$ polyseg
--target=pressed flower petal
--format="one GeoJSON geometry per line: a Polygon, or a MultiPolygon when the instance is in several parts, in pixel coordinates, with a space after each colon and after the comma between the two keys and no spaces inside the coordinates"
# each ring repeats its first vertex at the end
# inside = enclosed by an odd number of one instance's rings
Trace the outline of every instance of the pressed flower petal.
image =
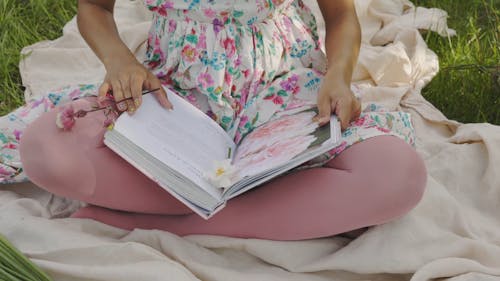
{"type": "Polygon", "coordinates": [[[106,127],[108,131],[109,131],[113,130],[114,126],[114,123],[111,123],[110,125],[106,127]]]}
{"type": "Polygon", "coordinates": [[[62,122],[62,112],[58,112],[56,116],[56,126],[61,129],[64,129],[64,126],[62,122]]]}
{"type": "Polygon", "coordinates": [[[75,123],[75,118],[74,109],[72,105],[67,106],[61,108],[61,109],[56,116],[56,126],[61,129],[66,130],[71,130],[75,123]]]}
{"type": "Polygon", "coordinates": [[[78,118],[85,117],[87,115],[87,111],[83,110],[81,110],[77,111],[74,115],[74,117],[78,118]]]}
{"type": "Polygon", "coordinates": [[[107,129],[108,130],[112,130],[114,126],[114,122],[113,119],[109,118],[107,118],[103,123],[103,127],[107,129]]]}
{"type": "Polygon", "coordinates": [[[231,159],[227,159],[222,161],[214,161],[214,166],[213,170],[209,172],[206,176],[207,180],[213,185],[218,188],[227,188],[231,186],[235,181],[237,177],[237,171],[231,163],[231,159]]]}
{"type": "Polygon", "coordinates": [[[74,117],[66,116],[63,115],[62,123],[63,125],[64,130],[71,130],[73,127],[75,123],[75,121],[74,117]]]}

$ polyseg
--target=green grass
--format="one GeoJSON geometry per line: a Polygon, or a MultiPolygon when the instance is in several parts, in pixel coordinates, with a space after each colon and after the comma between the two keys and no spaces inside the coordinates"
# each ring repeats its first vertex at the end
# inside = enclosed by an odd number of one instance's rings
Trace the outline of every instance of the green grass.
{"type": "MultiPolygon", "coordinates": [[[[424,90],[424,96],[434,104],[450,118],[464,122],[488,122],[500,125],[500,48],[499,44],[500,12],[500,1],[496,0],[413,0],[417,6],[438,7],[448,11],[450,27],[456,29],[458,33],[456,37],[444,38],[432,33],[424,34],[427,43],[440,57],[441,72],[424,90]]],[[[0,116],[23,103],[20,77],[17,68],[20,57],[19,53],[21,48],[41,40],[57,38],[61,33],[61,27],[75,14],[77,0],[0,0],[0,116]]]]}
{"type": "Polygon", "coordinates": [[[436,7],[446,10],[449,15],[448,25],[457,31],[457,36],[449,38],[444,38],[432,33],[423,34],[429,47],[439,55],[441,71],[423,91],[424,96],[438,108],[442,110],[448,118],[465,122],[488,122],[500,125],[500,1],[496,0],[415,0],[414,3],[419,6],[436,7]]]}
{"type": "Polygon", "coordinates": [[[23,103],[23,91],[21,87],[21,80],[18,69],[20,57],[20,52],[22,48],[42,40],[50,39],[54,39],[62,35],[62,26],[73,17],[76,12],[76,0],[0,0],[0,116],[5,114],[23,103]]]}

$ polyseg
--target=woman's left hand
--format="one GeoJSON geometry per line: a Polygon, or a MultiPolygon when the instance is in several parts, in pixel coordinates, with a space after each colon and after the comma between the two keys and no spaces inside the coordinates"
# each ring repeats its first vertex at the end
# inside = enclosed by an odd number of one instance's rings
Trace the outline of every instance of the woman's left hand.
{"type": "Polygon", "coordinates": [[[315,119],[321,126],[328,123],[332,114],[335,114],[340,121],[342,130],[344,130],[348,127],[350,122],[358,118],[361,112],[361,102],[355,97],[350,88],[351,87],[344,82],[338,82],[325,78],[321,87],[318,93],[317,103],[319,112],[315,119]]]}

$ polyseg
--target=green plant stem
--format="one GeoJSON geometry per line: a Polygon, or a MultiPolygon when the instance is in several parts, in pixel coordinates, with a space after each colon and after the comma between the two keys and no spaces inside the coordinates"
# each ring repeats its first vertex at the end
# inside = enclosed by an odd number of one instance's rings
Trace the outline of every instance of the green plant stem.
{"type": "Polygon", "coordinates": [[[36,281],[51,281],[50,277],[42,271],[14,247],[4,236],[0,235],[0,277],[9,280],[36,281]]]}

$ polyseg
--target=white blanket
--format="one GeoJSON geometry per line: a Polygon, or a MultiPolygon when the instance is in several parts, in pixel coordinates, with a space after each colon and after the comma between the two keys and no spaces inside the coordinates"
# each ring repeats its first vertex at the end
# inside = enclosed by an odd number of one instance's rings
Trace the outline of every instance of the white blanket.
{"type": "MultiPolygon", "coordinates": [[[[429,174],[427,189],[422,201],[411,213],[394,222],[372,228],[355,240],[340,236],[299,242],[281,242],[208,236],[193,236],[181,238],[166,232],[137,230],[130,232],[117,229],[93,221],[64,218],[78,207],[78,203],[55,197],[30,185],[3,187],[0,193],[0,229],[17,247],[57,280],[115,280],[119,281],[138,280],[311,280],[409,280],[418,281],[445,278],[456,281],[500,280],[500,127],[487,124],[462,124],[449,120],[420,94],[422,88],[438,71],[438,58],[425,44],[417,29],[431,29],[445,35],[453,33],[446,27],[446,14],[441,10],[416,8],[406,0],[357,0],[357,7],[363,30],[363,45],[355,75],[365,101],[376,101],[394,109],[399,108],[412,113],[418,137],[417,149],[425,160],[429,174]]],[[[100,82],[104,73],[103,68],[82,40],[73,20],[65,27],[63,37],[56,40],[39,43],[25,49],[32,54],[20,63],[27,98],[43,95],[47,90],[72,83],[100,82]]],[[[142,8],[141,1],[118,0],[116,18],[123,38],[139,57],[144,53],[144,44],[149,23],[149,14],[142,8]]]]}

